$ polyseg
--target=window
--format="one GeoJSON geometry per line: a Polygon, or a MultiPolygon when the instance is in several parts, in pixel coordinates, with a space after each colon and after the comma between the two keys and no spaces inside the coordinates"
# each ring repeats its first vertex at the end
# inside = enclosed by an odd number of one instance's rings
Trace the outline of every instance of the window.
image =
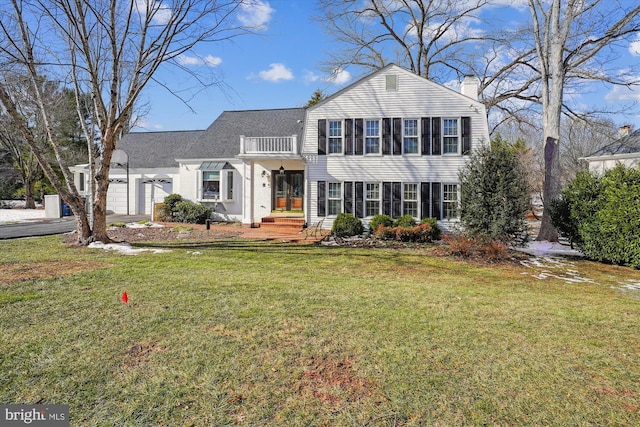
{"type": "Polygon", "coordinates": [[[226,171],[225,172],[227,177],[226,181],[225,192],[225,199],[228,200],[233,200],[233,174],[234,176],[233,170],[228,170],[226,171]]]}
{"type": "Polygon", "coordinates": [[[328,215],[337,215],[341,213],[342,199],[342,191],[341,183],[328,183],[328,215]]]}
{"type": "Polygon", "coordinates": [[[405,154],[418,154],[418,137],[419,133],[418,120],[416,119],[408,119],[404,121],[403,146],[405,154]]]}
{"type": "Polygon", "coordinates": [[[365,198],[366,196],[365,207],[365,216],[369,217],[376,215],[380,213],[380,183],[366,183],[366,191],[365,198]]]}
{"type": "Polygon", "coordinates": [[[403,215],[410,215],[417,218],[418,216],[418,184],[412,183],[414,184],[403,184],[403,215]]]}
{"type": "Polygon", "coordinates": [[[80,174],[79,172],[78,191],[80,192],[84,192],[85,190],[85,174],[81,172],[80,174]]]}
{"type": "Polygon", "coordinates": [[[458,184],[443,184],[443,211],[445,219],[453,219],[458,217],[458,184]]]}
{"type": "Polygon", "coordinates": [[[220,171],[202,171],[203,180],[203,184],[202,188],[203,190],[202,199],[209,200],[220,200],[220,171]]]}
{"type": "Polygon", "coordinates": [[[458,127],[458,119],[443,119],[443,154],[458,154],[458,142],[459,138],[458,127]]]}
{"type": "Polygon", "coordinates": [[[365,154],[380,153],[380,122],[377,120],[366,120],[365,125],[365,154]]]}
{"type": "Polygon", "coordinates": [[[330,154],[343,153],[343,142],[342,121],[334,120],[330,120],[328,124],[329,128],[328,153],[330,154]]]}

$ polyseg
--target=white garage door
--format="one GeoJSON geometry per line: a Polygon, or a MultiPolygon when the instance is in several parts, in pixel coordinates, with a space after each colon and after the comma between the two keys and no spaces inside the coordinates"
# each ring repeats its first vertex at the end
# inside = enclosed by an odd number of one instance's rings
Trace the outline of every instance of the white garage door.
{"type": "Polygon", "coordinates": [[[106,206],[107,211],[118,214],[127,214],[127,184],[126,180],[120,179],[111,179],[107,193],[106,206]]]}
{"type": "Polygon", "coordinates": [[[168,195],[172,193],[172,180],[165,178],[155,178],[151,179],[146,179],[141,182],[140,195],[139,214],[151,215],[153,204],[161,203],[164,202],[164,198],[168,195]]]}

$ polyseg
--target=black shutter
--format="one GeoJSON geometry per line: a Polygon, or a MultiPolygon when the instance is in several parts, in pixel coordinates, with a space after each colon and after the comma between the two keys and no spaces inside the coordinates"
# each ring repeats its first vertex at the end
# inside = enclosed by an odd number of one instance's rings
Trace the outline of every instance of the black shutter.
{"type": "Polygon", "coordinates": [[[432,155],[441,155],[442,142],[441,141],[441,119],[438,117],[434,117],[432,120],[431,132],[432,140],[432,155]]]}
{"type": "Polygon", "coordinates": [[[363,119],[355,119],[355,154],[358,155],[363,155],[363,119]]]}
{"type": "Polygon", "coordinates": [[[461,117],[462,131],[462,155],[470,155],[472,146],[471,138],[471,117],[461,117]]]}
{"type": "Polygon", "coordinates": [[[392,216],[392,182],[383,182],[383,214],[390,216],[392,216]]]}
{"type": "Polygon", "coordinates": [[[358,218],[364,218],[364,182],[355,182],[355,216],[358,218]]]}
{"type": "Polygon", "coordinates": [[[354,154],[354,150],[353,129],[353,119],[344,119],[345,133],[345,155],[350,155],[354,154]]]}
{"type": "Polygon", "coordinates": [[[317,215],[320,217],[326,217],[326,181],[318,181],[317,186],[318,186],[317,203],[318,206],[317,211],[318,209],[317,215]]]}
{"type": "Polygon", "coordinates": [[[393,155],[402,155],[402,118],[393,118],[393,155]]]}
{"type": "Polygon", "coordinates": [[[430,194],[430,184],[427,182],[421,182],[421,207],[420,218],[422,219],[430,217],[430,201],[431,203],[430,194]]]}
{"type": "Polygon", "coordinates": [[[432,217],[436,218],[437,220],[441,220],[441,183],[437,182],[432,182],[432,217]]]}
{"type": "Polygon", "coordinates": [[[421,127],[422,151],[422,155],[431,155],[431,137],[430,133],[431,125],[431,120],[427,117],[423,117],[421,120],[421,127]]]}
{"type": "Polygon", "coordinates": [[[327,124],[325,119],[319,119],[318,122],[318,155],[326,155],[327,151],[327,137],[326,139],[327,124]]]}
{"type": "Polygon", "coordinates": [[[399,218],[402,214],[402,182],[393,182],[392,199],[392,209],[393,213],[392,218],[399,218]]]}
{"type": "Polygon", "coordinates": [[[391,155],[391,118],[382,118],[382,151],[383,155],[391,155]]]}
{"type": "Polygon", "coordinates": [[[344,191],[344,212],[352,214],[354,213],[353,200],[353,182],[343,182],[344,191]]]}

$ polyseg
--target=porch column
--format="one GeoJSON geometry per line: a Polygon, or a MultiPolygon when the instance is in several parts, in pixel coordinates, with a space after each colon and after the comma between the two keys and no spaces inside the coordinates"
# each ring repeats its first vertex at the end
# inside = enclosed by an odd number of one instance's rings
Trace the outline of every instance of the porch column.
{"type": "Polygon", "coordinates": [[[244,160],[243,165],[243,192],[242,225],[244,226],[251,227],[254,222],[254,202],[253,204],[254,196],[254,164],[253,160],[244,160]]]}

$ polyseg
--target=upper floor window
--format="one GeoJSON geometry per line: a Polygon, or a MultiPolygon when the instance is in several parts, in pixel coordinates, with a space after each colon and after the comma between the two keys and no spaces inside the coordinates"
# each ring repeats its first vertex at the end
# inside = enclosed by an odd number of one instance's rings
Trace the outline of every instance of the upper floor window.
{"type": "Polygon", "coordinates": [[[366,183],[366,190],[365,197],[366,195],[365,208],[365,215],[367,217],[376,215],[380,213],[380,183],[366,183]]]}
{"type": "Polygon", "coordinates": [[[443,119],[443,154],[457,154],[459,150],[458,151],[459,142],[458,119],[443,119]]]}
{"type": "Polygon", "coordinates": [[[342,184],[330,182],[328,185],[328,215],[337,215],[341,213],[342,199],[342,184]]]}
{"type": "Polygon", "coordinates": [[[453,219],[458,217],[458,184],[444,184],[443,187],[443,202],[442,200],[444,217],[446,219],[453,219]]]}
{"type": "Polygon", "coordinates": [[[418,154],[418,142],[419,128],[417,119],[404,119],[403,142],[403,149],[405,154],[418,154]]]}
{"type": "Polygon", "coordinates": [[[380,122],[377,120],[366,120],[365,125],[365,154],[380,153],[380,122]]]}
{"type": "Polygon", "coordinates": [[[328,123],[328,153],[330,154],[343,153],[343,138],[342,121],[338,120],[330,120],[328,123]]]}

